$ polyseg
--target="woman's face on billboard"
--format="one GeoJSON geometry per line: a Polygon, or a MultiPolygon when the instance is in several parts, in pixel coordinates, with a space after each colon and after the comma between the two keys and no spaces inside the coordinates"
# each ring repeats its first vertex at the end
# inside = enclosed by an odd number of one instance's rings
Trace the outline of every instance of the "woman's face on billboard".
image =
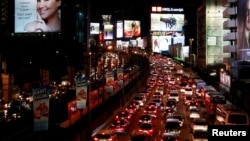
{"type": "Polygon", "coordinates": [[[246,10],[246,26],[249,31],[250,29],[250,0],[248,0],[247,3],[246,7],[247,5],[246,10]]]}
{"type": "Polygon", "coordinates": [[[58,8],[61,4],[61,0],[37,0],[37,10],[40,15],[42,19],[48,19],[58,14],[58,8]]]}

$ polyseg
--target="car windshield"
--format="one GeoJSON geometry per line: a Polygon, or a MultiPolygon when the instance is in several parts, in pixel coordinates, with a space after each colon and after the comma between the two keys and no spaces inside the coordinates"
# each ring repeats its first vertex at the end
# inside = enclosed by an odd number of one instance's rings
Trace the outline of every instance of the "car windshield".
{"type": "Polygon", "coordinates": [[[138,96],[134,97],[134,100],[143,100],[143,97],[141,96],[138,96]]]}
{"type": "Polygon", "coordinates": [[[147,111],[155,111],[156,109],[156,107],[154,106],[149,106],[144,109],[147,111]]]}
{"type": "Polygon", "coordinates": [[[183,120],[182,116],[176,115],[175,115],[172,117],[181,121],[183,120]]]}
{"type": "Polygon", "coordinates": [[[196,125],[207,125],[206,121],[194,121],[193,123],[196,125]]]}
{"type": "Polygon", "coordinates": [[[125,125],[127,123],[123,120],[114,120],[112,125],[114,126],[125,125]]]}
{"type": "Polygon", "coordinates": [[[151,117],[150,115],[141,115],[140,119],[144,120],[148,120],[152,118],[151,117]]]}
{"type": "Polygon", "coordinates": [[[150,124],[144,123],[146,124],[141,124],[140,127],[142,129],[147,129],[145,130],[152,129],[152,124],[150,124]]]}
{"type": "Polygon", "coordinates": [[[173,129],[177,129],[177,131],[180,127],[179,122],[166,122],[165,127],[165,129],[169,130],[170,128],[170,130],[173,129]]]}
{"type": "Polygon", "coordinates": [[[193,133],[194,138],[207,138],[208,137],[208,133],[203,131],[197,131],[193,133]]]}
{"type": "Polygon", "coordinates": [[[171,107],[173,104],[175,106],[176,105],[175,101],[167,101],[166,105],[169,107],[171,107]]]}
{"type": "Polygon", "coordinates": [[[110,139],[111,135],[109,134],[105,134],[99,133],[101,134],[97,134],[96,137],[99,139],[110,139]]]}
{"type": "Polygon", "coordinates": [[[178,93],[171,93],[170,96],[178,96],[178,93]]]}

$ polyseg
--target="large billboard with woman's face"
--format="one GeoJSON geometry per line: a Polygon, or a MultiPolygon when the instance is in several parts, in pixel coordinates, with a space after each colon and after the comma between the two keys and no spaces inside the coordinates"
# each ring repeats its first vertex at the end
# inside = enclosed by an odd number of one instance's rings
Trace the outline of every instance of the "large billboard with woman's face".
{"type": "Polygon", "coordinates": [[[184,14],[173,14],[157,13],[151,13],[151,31],[183,31],[184,21],[184,14]]]}
{"type": "Polygon", "coordinates": [[[250,59],[250,0],[238,0],[238,4],[237,19],[238,19],[237,28],[238,35],[239,35],[237,40],[239,45],[237,48],[237,56],[238,60],[247,61],[249,61],[250,59]]]}
{"type": "Polygon", "coordinates": [[[60,9],[61,5],[61,0],[15,0],[15,20],[14,18],[15,26],[15,33],[36,32],[60,32],[61,30],[61,13],[60,9]]]}

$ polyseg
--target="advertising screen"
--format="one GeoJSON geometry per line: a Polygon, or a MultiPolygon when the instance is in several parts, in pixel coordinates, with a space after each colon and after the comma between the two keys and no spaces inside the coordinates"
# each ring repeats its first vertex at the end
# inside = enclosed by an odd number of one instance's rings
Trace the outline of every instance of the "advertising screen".
{"type": "Polygon", "coordinates": [[[171,40],[172,36],[152,36],[152,51],[158,53],[160,53],[165,52],[169,50],[169,45],[171,45],[171,40]]]}
{"type": "Polygon", "coordinates": [[[61,0],[40,1],[34,0],[15,0],[15,11],[14,15],[15,19],[14,20],[15,24],[14,25],[15,33],[36,32],[60,32],[61,30],[61,9],[60,11],[61,4],[61,0]],[[50,7],[55,10],[43,10],[44,5],[50,6],[50,7]]]}
{"type": "Polygon", "coordinates": [[[124,20],[124,37],[127,38],[136,37],[141,36],[141,25],[140,21],[136,20],[124,20]]]}
{"type": "Polygon", "coordinates": [[[248,4],[249,0],[238,0],[237,17],[238,21],[237,26],[237,31],[238,35],[239,35],[237,40],[239,44],[238,48],[237,49],[237,56],[238,60],[245,61],[250,61],[250,25],[250,4],[248,4]]]}
{"type": "Polygon", "coordinates": [[[100,32],[100,24],[98,23],[90,23],[90,34],[92,35],[101,33],[100,32]]]}
{"type": "Polygon", "coordinates": [[[171,14],[155,13],[151,13],[151,31],[183,31],[184,21],[184,14],[171,14]]]}
{"type": "Polygon", "coordinates": [[[111,17],[113,16],[109,15],[102,15],[103,24],[111,24],[111,17]]]}
{"type": "Polygon", "coordinates": [[[109,39],[113,39],[113,25],[109,24],[105,24],[104,27],[104,38],[105,40],[109,39]]]}
{"type": "Polygon", "coordinates": [[[116,28],[117,26],[116,31],[116,37],[118,38],[122,38],[123,36],[123,22],[122,21],[118,21],[116,24],[116,28]]]}

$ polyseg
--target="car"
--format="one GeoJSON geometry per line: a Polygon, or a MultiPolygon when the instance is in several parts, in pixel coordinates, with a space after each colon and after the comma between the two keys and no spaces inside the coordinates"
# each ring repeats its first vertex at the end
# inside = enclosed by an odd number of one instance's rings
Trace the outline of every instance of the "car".
{"type": "Polygon", "coordinates": [[[133,99],[133,101],[135,101],[139,102],[140,107],[144,106],[145,102],[147,101],[145,97],[145,96],[140,95],[136,95],[133,99]]]}
{"type": "Polygon", "coordinates": [[[175,112],[175,110],[174,109],[170,107],[166,107],[166,109],[165,109],[163,114],[165,119],[166,118],[172,117],[175,112]]]}
{"type": "Polygon", "coordinates": [[[114,131],[112,132],[119,133],[126,133],[127,131],[127,127],[129,126],[130,122],[128,120],[124,119],[114,119],[111,124],[110,129],[114,131]]]}
{"type": "Polygon", "coordinates": [[[178,93],[178,89],[174,86],[170,87],[170,91],[169,89],[170,93],[172,92],[177,93],[178,93]]]}
{"type": "Polygon", "coordinates": [[[139,124],[146,123],[152,123],[153,119],[151,115],[147,114],[143,114],[139,116],[139,124]]]}
{"type": "Polygon", "coordinates": [[[194,98],[192,95],[184,95],[183,98],[184,98],[184,102],[186,105],[195,99],[194,98]]]}
{"type": "Polygon", "coordinates": [[[162,96],[157,95],[153,95],[152,97],[153,101],[155,99],[162,101],[162,96]]]}
{"type": "Polygon", "coordinates": [[[200,110],[197,108],[193,109],[190,109],[189,112],[189,118],[191,122],[195,119],[200,118],[201,118],[200,110]]]}
{"type": "Polygon", "coordinates": [[[153,124],[151,123],[143,123],[139,125],[139,130],[137,131],[145,133],[149,136],[153,136],[153,124]]]}
{"type": "Polygon", "coordinates": [[[137,109],[138,111],[140,108],[140,103],[137,101],[131,101],[130,104],[134,105],[137,109]]]}
{"type": "Polygon", "coordinates": [[[160,141],[178,141],[179,138],[173,134],[172,133],[168,133],[164,132],[160,138],[160,141]]]}
{"type": "Polygon", "coordinates": [[[191,129],[192,131],[199,130],[208,131],[208,123],[206,119],[204,118],[196,118],[196,120],[195,118],[191,124],[191,129]]]}
{"type": "Polygon", "coordinates": [[[132,116],[133,115],[128,112],[129,111],[124,110],[120,110],[122,111],[118,111],[115,116],[115,119],[125,119],[129,121],[131,121],[132,116]]]}
{"type": "Polygon", "coordinates": [[[126,106],[125,109],[126,110],[131,114],[133,114],[138,110],[136,106],[132,104],[130,104],[126,106]]]}
{"type": "Polygon", "coordinates": [[[180,127],[179,120],[174,118],[167,118],[165,124],[165,133],[169,133],[175,135],[173,136],[179,137],[180,135],[180,131],[181,133],[180,127]]]}
{"type": "MultiPolygon", "coordinates": [[[[156,92],[161,94],[163,97],[164,93],[164,86],[159,86],[156,88],[156,92]]],[[[162,84],[164,84],[163,81],[162,84]]]]}
{"type": "Polygon", "coordinates": [[[174,118],[179,120],[180,126],[181,127],[183,127],[184,119],[182,115],[180,114],[174,114],[174,116],[173,114],[171,118],[174,118]]]}
{"type": "Polygon", "coordinates": [[[164,104],[162,99],[157,98],[153,98],[152,101],[154,103],[156,103],[156,105],[159,110],[163,110],[164,108],[164,104]]]}
{"type": "Polygon", "coordinates": [[[177,106],[177,104],[175,99],[169,99],[166,101],[166,105],[165,109],[168,107],[173,108],[176,112],[177,106]]]}
{"type": "Polygon", "coordinates": [[[145,95],[147,98],[149,96],[149,92],[146,90],[141,90],[137,92],[138,94],[145,95]]]}
{"type": "Polygon", "coordinates": [[[144,110],[143,112],[144,114],[148,114],[155,118],[157,117],[157,111],[158,107],[151,105],[147,105],[144,110]]]}
{"type": "Polygon", "coordinates": [[[179,96],[178,92],[170,92],[168,96],[169,100],[170,99],[172,98],[176,100],[177,103],[179,100],[179,96]]]}
{"type": "Polygon", "coordinates": [[[112,131],[114,130],[108,129],[102,129],[92,137],[92,140],[95,141],[116,141],[118,140],[117,135],[118,134],[114,134],[116,133],[112,131]]]}
{"type": "Polygon", "coordinates": [[[198,130],[194,131],[191,135],[191,141],[208,141],[208,132],[203,130],[198,130]]]}
{"type": "Polygon", "coordinates": [[[191,87],[185,87],[184,91],[185,95],[193,95],[193,88],[191,87]]]}

